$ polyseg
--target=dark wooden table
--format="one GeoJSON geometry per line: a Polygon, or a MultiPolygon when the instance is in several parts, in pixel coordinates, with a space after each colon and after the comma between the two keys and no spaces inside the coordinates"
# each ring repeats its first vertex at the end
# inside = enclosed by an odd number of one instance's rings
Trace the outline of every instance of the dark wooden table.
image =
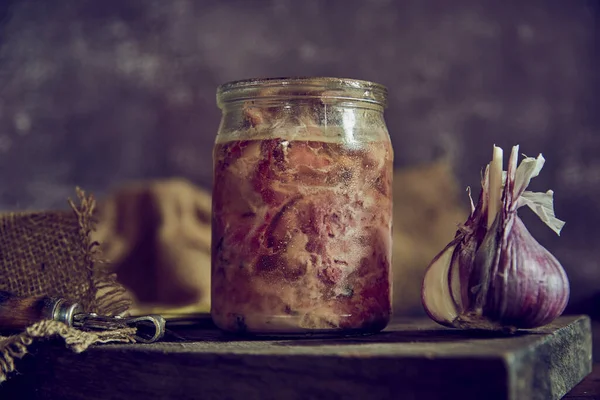
{"type": "Polygon", "coordinates": [[[594,399],[596,400],[600,399],[600,363],[595,363],[593,366],[592,372],[579,384],[564,397],[564,399],[569,399],[590,400],[594,399]]]}
{"type": "Polygon", "coordinates": [[[566,316],[543,328],[509,336],[487,333],[467,332],[443,328],[429,320],[410,320],[393,322],[383,333],[367,336],[290,339],[286,338],[232,338],[211,327],[177,330],[187,341],[169,340],[151,344],[120,344],[95,346],[80,354],[67,351],[62,343],[41,345],[18,365],[19,375],[12,377],[0,387],[0,399],[59,399],[63,400],[126,399],[401,399],[511,399],[544,400],[559,399],[567,393],[570,399],[597,399],[600,370],[591,375],[592,337],[589,317],[581,316],[566,316]]]}

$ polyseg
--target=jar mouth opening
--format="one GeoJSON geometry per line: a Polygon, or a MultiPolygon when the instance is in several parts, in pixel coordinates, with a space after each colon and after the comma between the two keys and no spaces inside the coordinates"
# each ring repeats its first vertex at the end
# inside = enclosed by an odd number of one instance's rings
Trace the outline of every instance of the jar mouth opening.
{"type": "Polygon", "coordinates": [[[318,98],[331,100],[354,101],[365,102],[386,107],[388,91],[384,85],[370,81],[348,78],[326,77],[284,77],[254,78],[232,81],[220,85],[217,89],[217,102],[220,108],[224,104],[233,102],[266,99],[270,100],[300,98],[318,98]]]}

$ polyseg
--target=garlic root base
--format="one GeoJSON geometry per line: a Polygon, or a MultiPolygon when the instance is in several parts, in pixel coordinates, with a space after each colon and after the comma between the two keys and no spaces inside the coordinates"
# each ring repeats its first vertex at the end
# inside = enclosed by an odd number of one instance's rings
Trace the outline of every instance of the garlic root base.
{"type": "Polygon", "coordinates": [[[454,320],[452,324],[454,327],[466,330],[482,330],[499,332],[513,334],[519,329],[513,326],[506,326],[497,322],[491,321],[480,315],[482,314],[475,312],[470,312],[465,314],[460,315],[454,320]]]}

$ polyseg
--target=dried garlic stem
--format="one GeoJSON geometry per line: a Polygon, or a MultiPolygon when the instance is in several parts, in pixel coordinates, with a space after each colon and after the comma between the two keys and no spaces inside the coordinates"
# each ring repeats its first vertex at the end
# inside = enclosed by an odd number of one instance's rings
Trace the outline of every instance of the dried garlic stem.
{"type": "Polygon", "coordinates": [[[492,162],[491,162],[489,170],[489,194],[487,226],[490,229],[495,219],[497,214],[500,209],[502,193],[503,154],[503,149],[494,145],[492,162]]]}

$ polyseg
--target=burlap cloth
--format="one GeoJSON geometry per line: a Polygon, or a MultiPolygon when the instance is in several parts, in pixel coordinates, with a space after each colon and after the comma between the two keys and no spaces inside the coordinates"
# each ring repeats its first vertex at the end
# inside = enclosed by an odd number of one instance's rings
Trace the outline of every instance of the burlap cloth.
{"type": "MultiPolygon", "coordinates": [[[[130,302],[126,292],[117,282],[109,264],[100,258],[97,242],[92,241],[91,236],[95,224],[94,217],[95,200],[77,187],[78,205],[69,199],[71,211],[28,212],[0,214],[0,289],[22,296],[55,296],[78,302],[88,311],[111,316],[120,314],[128,309],[130,302]]],[[[6,337],[0,336],[0,382],[4,382],[15,369],[15,360],[27,354],[28,347],[37,339],[61,338],[68,348],[76,352],[82,352],[92,344],[112,342],[134,342],[135,329],[124,329],[102,332],[84,332],[54,321],[42,321],[27,328],[24,332],[6,337]]]]}

